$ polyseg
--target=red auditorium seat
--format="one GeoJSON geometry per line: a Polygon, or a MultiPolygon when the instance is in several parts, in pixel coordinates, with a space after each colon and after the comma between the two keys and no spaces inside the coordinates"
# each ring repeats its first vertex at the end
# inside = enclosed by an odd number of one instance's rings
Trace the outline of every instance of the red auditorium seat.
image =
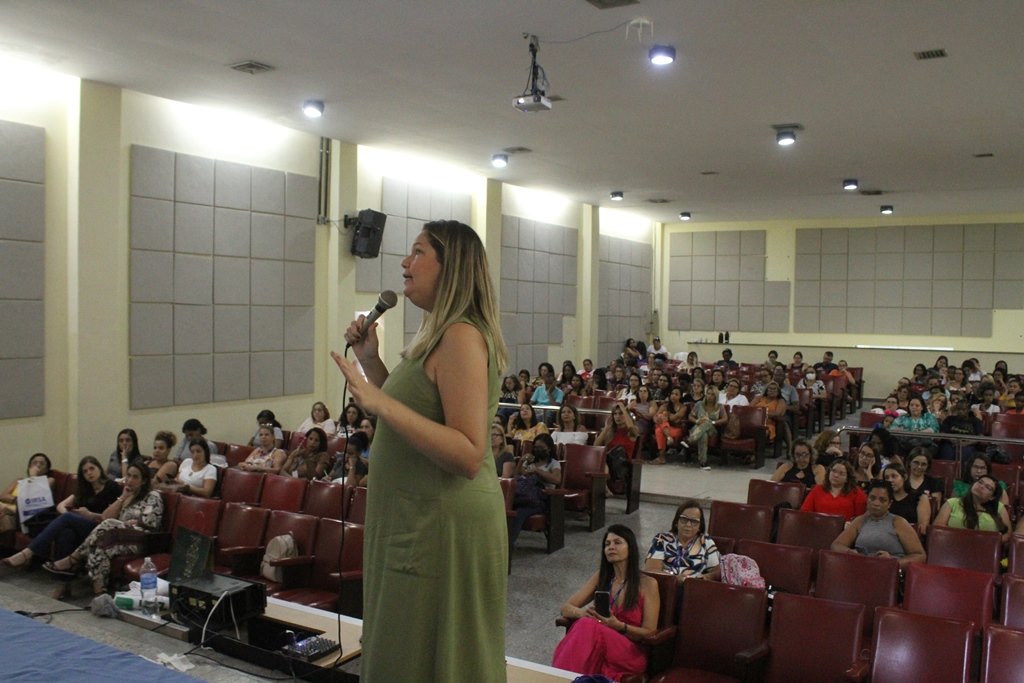
{"type": "Polygon", "coordinates": [[[830,549],[832,543],[842,532],[845,526],[845,521],[842,516],[822,513],[804,511],[797,509],[780,509],[779,514],[779,520],[777,542],[792,545],[797,545],[822,550],[830,549]]]}
{"type": "Polygon", "coordinates": [[[711,504],[708,533],[715,537],[722,536],[736,540],[746,538],[765,542],[770,541],[772,521],[772,508],[767,506],[742,504],[715,500],[711,504]]]}
{"type": "Polygon", "coordinates": [[[932,683],[968,683],[973,646],[972,626],[969,622],[914,613],[892,608],[878,608],[875,619],[876,623],[873,641],[873,657],[870,668],[870,683],[905,683],[910,680],[932,683]]]}
{"type": "Polygon", "coordinates": [[[224,454],[230,468],[235,467],[247,458],[254,449],[251,445],[232,444],[228,444],[224,454]]]}
{"type": "Polygon", "coordinates": [[[565,461],[562,465],[563,477],[561,489],[567,510],[586,512],[589,517],[589,530],[593,531],[605,527],[605,492],[607,477],[605,470],[605,447],[589,446],[574,444],[565,444],[565,461]]]}
{"type": "Polygon", "coordinates": [[[1000,572],[1000,565],[1002,542],[999,532],[956,528],[932,525],[927,530],[927,564],[952,567],[996,574],[1000,572]]]}
{"type": "Polygon", "coordinates": [[[873,627],[873,615],[877,607],[891,607],[896,605],[898,596],[899,567],[896,559],[864,556],[850,553],[823,550],[819,552],[815,589],[815,596],[826,599],[861,604],[866,607],[868,617],[864,621],[865,635],[869,635],[873,627]]]}
{"type": "MultiPolygon", "coordinates": [[[[221,511],[221,501],[193,496],[180,496],[178,502],[171,533],[171,543],[176,542],[180,529],[187,529],[211,538],[216,535],[221,511]]],[[[165,576],[170,568],[171,560],[171,551],[149,555],[157,568],[159,576],[165,576]]],[[[145,557],[134,559],[126,563],[123,574],[129,580],[138,580],[145,557]]]]}
{"type": "Polygon", "coordinates": [[[996,625],[991,625],[986,629],[984,641],[982,660],[982,671],[980,683],[1020,683],[1021,675],[1024,670],[1024,631],[996,625]]]}
{"type": "Polygon", "coordinates": [[[343,518],[344,497],[347,492],[344,485],[320,481],[311,481],[306,494],[302,512],[318,517],[339,520],[343,518]]]}
{"type": "Polygon", "coordinates": [[[683,681],[736,681],[747,678],[749,659],[740,655],[765,644],[766,591],[762,589],[734,586],[712,581],[689,581],[685,586],[675,641],[675,649],[671,667],[666,671],[651,676],[650,683],[679,683],[683,681]]]}
{"type": "Polygon", "coordinates": [[[358,618],[362,618],[362,570],[363,526],[331,519],[321,518],[308,582],[304,585],[292,587],[279,592],[275,597],[284,600],[344,614],[358,618]]]}
{"type": "Polygon", "coordinates": [[[980,633],[991,621],[993,612],[994,590],[994,578],[993,574],[920,563],[913,563],[906,568],[903,608],[910,612],[972,622],[975,633],[980,633]]]}
{"type": "Polygon", "coordinates": [[[738,437],[730,438],[720,434],[719,445],[720,450],[724,455],[729,453],[748,457],[752,466],[759,468],[764,465],[764,451],[767,443],[766,414],[766,409],[761,407],[747,406],[732,406],[727,408],[731,416],[737,416],[740,430],[738,437]]]}
{"type": "Polygon", "coordinates": [[[757,563],[761,575],[772,589],[806,596],[811,589],[815,551],[811,548],[742,539],[737,542],[736,553],[751,557],[757,563]]]}
{"type": "Polygon", "coordinates": [[[240,578],[263,583],[266,587],[267,594],[272,596],[289,587],[295,575],[307,572],[313,561],[312,555],[317,530],[318,518],[304,514],[282,510],[271,510],[260,545],[247,554],[239,552],[235,556],[236,567],[253,568],[246,572],[238,571],[232,572],[240,578]],[[279,559],[271,562],[271,566],[284,568],[282,581],[275,581],[265,578],[260,572],[260,567],[266,547],[272,538],[289,533],[294,539],[297,553],[296,557],[279,559]]]}
{"type": "Polygon", "coordinates": [[[1007,574],[1002,580],[1001,593],[1001,623],[1007,627],[1024,630],[1024,578],[1007,574]]]}
{"type": "Polygon", "coordinates": [[[260,506],[274,510],[282,510],[297,512],[302,508],[308,484],[307,479],[271,474],[265,477],[260,498],[260,506]]]}
{"type": "MultiPolygon", "coordinates": [[[[236,558],[240,559],[251,555],[260,545],[270,512],[264,508],[236,503],[225,503],[223,509],[215,547],[215,572],[233,574],[236,567],[236,558]]],[[[254,569],[242,566],[238,568],[241,573],[251,573],[254,569]]]]}
{"type": "Polygon", "coordinates": [[[261,472],[255,472],[245,471],[234,468],[229,468],[223,471],[223,477],[221,487],[221,498],[226,503],[239,503],[259,505],[265,474],[261,472]]]}
{"type": "Polygon", "coordinates": [[[819,683],[823,681],[842,681],[846,671],[857,662],[862,650],[862,635],[866,618],[865,606],[861,605],[783,593],[778,593],[774,598],[768,648],[768,657],[764,683],[819,683]]]}
{"type": "Polygon", "coordinates": [[[796,482],[774,482],[770,480],[753,478],[749,482],[746,503],[754,505],[765,505],[771,507],[787,501],[793,509],[799,509],[807,492],[807,488],[804,484],[796,482]]]}
{"type": "Polygon", "coordinates": [[[351,492],[348,504],[345,510],[345,521],[355,524],[365,525],[366,509],[368,490],[366,487],[354,487],[351,492]]]}

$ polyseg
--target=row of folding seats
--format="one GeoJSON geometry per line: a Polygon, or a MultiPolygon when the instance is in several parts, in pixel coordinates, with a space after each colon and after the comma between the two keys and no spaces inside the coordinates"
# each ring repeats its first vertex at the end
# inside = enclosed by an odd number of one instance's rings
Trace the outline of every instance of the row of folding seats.
{"type": "Polygon", "coordinates": [[[226,502],[250,504],[272,509],[307,513],[315,516],[347,521],[359,524],[364,524],[367,495],[367,487],[354,487],[322,481],[310,481],[300,478],[246,471],[230,468],[223,471],[219,498],[226,502]]]}
{"type": "MultiPolygon", "coordinates": [[[[652,647],[647,679],[653,683],[667,683],[685,680],[737,680],[760,679],[770,683],[814,683],[826,681],[870,679],[873,683],[916,681],[976,681],[979,673],[972,666],[976,644],[984,634],[979,680],[991,683],[1018,679],[1024,663],[1024,631],[992,624],[942,616],[908,607],[877,606],[846,598],[836,599],[776,593],[767,624],[768,593],[763,589],[697,581],[687,583],[678,610],[647,642],[652,647]]],[[[922,566],[912,574],[909,591],[916,594],[927,588],[937,590],[928,573],[958,571],[922,566]]],[[[937,597],[948,597],[948,586],[938,588],[937,597]]],[[[858,580],[857,571],[836,579],[858,580]]],[[[641,677],[624,677],[625,682],[641,681],[641,677]]]]}
{"type": "MultiPolygon", "coordinates": [[[[162,492],[165,504],[164,534],[154,534],[147,552],[163,576],[170,568],[173,544],[182,530],[189,529],[213,540],[213,571],[265,584],[269,596],[357,616],[361,615],[363,525],[304,513],[162,492]],[[267,544],[272,538],[290,532],[295,540],[298,556],[270,563],[282,570],[280,582],[267,579],[259,570],[267,544]]],[[[124,558],[113,567],[114,577],[137,581],[143,558],[124,558]]]]}

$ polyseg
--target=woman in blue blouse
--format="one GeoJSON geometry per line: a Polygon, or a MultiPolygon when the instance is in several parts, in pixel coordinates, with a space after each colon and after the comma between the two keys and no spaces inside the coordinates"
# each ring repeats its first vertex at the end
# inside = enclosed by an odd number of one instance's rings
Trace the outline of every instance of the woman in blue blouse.
{"type": "Polygon", "coordinates": [[[720,555],[714,541],[706,532],[706,524],[702,508],[696,500],[689,499],[682,502],[676,510],[671,526],[671,531],[657,534],[653,540],[645,562],[644,570],[660,572],[676,575],[681,583],[689,578],[718,579],[720,574],[720,555]]]}
{"type": "Polygon", "coordinates": [[[940,428],[938,421],[930,412],[926,411],[923,399],[915,396],[909,400],[909,413],[896,418],[892,425],[892,429],[897,430],[917,432],[926,432],[937,433],[940,428]]]}

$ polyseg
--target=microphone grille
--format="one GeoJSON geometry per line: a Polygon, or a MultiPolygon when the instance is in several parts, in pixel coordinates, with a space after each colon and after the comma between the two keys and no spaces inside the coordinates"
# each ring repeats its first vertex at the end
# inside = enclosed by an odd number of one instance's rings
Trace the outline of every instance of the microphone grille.
{"type": "Polygon", "coordinates": [[[397,305],[397,296],[395,292],[391,290],[385,290],[380,293],[379,301],[385,309],[390,309],[397,305]]]}

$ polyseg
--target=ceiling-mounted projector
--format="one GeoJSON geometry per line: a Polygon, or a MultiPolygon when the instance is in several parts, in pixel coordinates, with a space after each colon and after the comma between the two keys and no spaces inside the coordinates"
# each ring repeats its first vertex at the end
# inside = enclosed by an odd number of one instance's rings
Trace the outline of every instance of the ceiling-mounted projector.
{"type": "Polygon", "coordinates": [[[539,93],[519,95],[513,98],[513,106],[517,109],[524,112],[532,112],[552,110],[552,103],[550,99],[539,93]]]}

